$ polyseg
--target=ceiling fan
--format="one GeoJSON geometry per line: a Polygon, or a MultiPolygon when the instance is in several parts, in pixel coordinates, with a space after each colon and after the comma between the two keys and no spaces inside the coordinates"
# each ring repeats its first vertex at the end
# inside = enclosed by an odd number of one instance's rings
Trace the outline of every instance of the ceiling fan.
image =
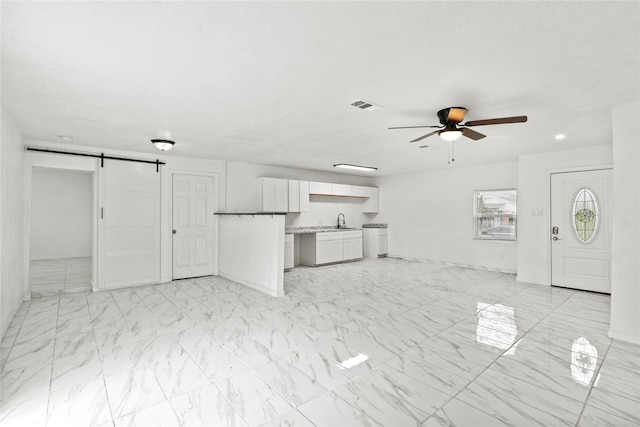
{"type": "Polygon", "coordinates": [[[460,125],[468,110],[463,107],[449,107],[438,111],[437,114],[441,125],[410,126],[400,127],[390,127],[389,129],[429,128],[435,128],[440,129],[422,136],[409,142],[416,142],[436,134],[446,141],[454,141],[464,135],[464,136],[474,140],[478,140],[487,136],[469,128],[476,126],[516,123],[527,122],[527,116],[519,116],[469,121],[460,125]]]}

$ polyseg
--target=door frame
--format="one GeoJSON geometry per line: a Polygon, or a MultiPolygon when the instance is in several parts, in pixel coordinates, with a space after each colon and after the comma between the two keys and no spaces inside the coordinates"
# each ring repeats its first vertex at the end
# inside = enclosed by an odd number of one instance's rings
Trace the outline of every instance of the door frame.
{"type": "MultiPolygon", "coordinates": [[[[210,172],[179,169],[169,169],[169,186],[170,188],[168,200],[169,206],[168,214],[167,235],[170,236],[169,249],[171,255],[170,272],[170,281],[174,280],[173,268],[174,264],[173,260],[174,256],[173,251],[173,215],[174,209],[173,202],[174,196],[173,187],[174,175],[186,175],[204,177],[210,177],[214,180],[213,184],[214,192],[213,211],[217,212],[219,208],[219,174],[210,172]]],[[[212,213],[214,221],[213,225],[214,235],[214,244],[213,275],[218,276],[218,258],[219,244],[218,217],[212,213]]]]}
{"type": "Polygon", "coordinates": [[[97,267],[98,243],[98,159],[82,158],[60,155],[53,155],[45,153],[33,153],[27,152],[24,173],[24,190],[25,198],[24,202],[26,217],[25,225],[24,260],[23,270],[25,279],[23,286],[24,300],[31,300],[30,285],[30,264],[31,210],[32,184],[33,168],[40,168],[64,171],[79,171],[91,173],[92,177],[93,220],[92,235],[92,260],[91,287],[93,292],[97,291],[97,281],[98,271],[97,267]]]}
{"type": "MultiPolygon", "coordinates": [[[[552,266],[553,258],[551,234],[552,220],[552,206],[551,202],[552,194],[552,175],[556,174],[580,172],[587,172],[611,169],[615,174],[613,164],[599,164],[599,165],[565,168],[561,168],[547,169],[548,178],[548,191],[547,204],[546,208],[548,213],[546,217],[547,249],[548,260],[547,269],[547,280],[550,287],[553,286],[552,279],[552,266]]],[[[614,216],[614,203],[612,202],[610,207],[611,209],[610,215],[614,216]]]]}

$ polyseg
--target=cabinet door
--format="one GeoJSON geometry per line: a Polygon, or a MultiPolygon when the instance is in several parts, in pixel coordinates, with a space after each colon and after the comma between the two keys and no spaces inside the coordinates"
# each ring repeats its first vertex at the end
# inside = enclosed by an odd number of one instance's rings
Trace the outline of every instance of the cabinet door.
{"type": "Polygon", "coordinates": [[[360,238],[350,239],[344,239],[344,260],[349,260],[358,259],[363,257],[363,247],[362,242],[364,241],[360,238]]]}
{"type": "Polygon", "coordinates": [[[354,197],[360,197],[364,198],[369,197],[369,187],[363,186],[359,186],[353,185],[351,189],[351,195],[354,197]]]}
{"type": "Polygon", "coordinates": [[[378,255],[387,255],[388,253],[388,236],[386,235],[380,235],[378,239],[379,243],[378,251],[378,255]]]}
{"type": "Polygon", "coordinates": [[[290,269],[294,267],[294,250],[293,235],[285,235],[285,240],[284,263],[284,269],[290,269]]]}
{"type": "Polygon", "coordinates": [[[316,242],[316,264],[322,264],[343,261],[343,240],[328,240],[326,241],[320,241],[316,242]]]}
{"type": "Polygon", "coordinates": [[[274,212],[287,212],[289,207],[288,200],[288,193],[289,191],[288,180],[284,179],[275,179],[275,191],[274,212]]]}
{"type": "Polygon", "coordinates": [[[300,212],[300,181],[294,180],[288,180],[288,212],[300,212]]]}
{"type": "Polygon", "coordinates": [[[337,196],[352,196],[351,185],[339,184],[331,184],[331,194],[337,196]]]}
{"type": "Polygon", "coordinates": [[[309,181],[299,181],[299,212],[310,212],[309,193],[309,181]]]}
{"type": "Polygon", "coordinates": [[[324,195],[330,195],[331,193],[331,184],[329,183],[315,182],[310,182],[309,187],[309,193],[311,194],[324,195]]]}
{"type": "Polygon", "coordinates": [[[365,202],[363,210],[364,213],[378,213],[379,209],[379,189],[375,187],[369,187],[369,199],[365,202]]]}
{"type": "Polygon", "coordinates": [[[275,212],[275,180],[270,178],[262,178],[262,211],[267,212],[275,212]]]}

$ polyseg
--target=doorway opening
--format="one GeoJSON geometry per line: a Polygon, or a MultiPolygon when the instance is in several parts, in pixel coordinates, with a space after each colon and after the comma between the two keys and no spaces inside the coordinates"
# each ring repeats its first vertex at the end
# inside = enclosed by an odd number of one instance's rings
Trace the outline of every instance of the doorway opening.
{"type": "Polygon", "coordinates": [[[88,291],[92,289],[92,276],[94,237],[94,174],[90,171],[60,169],[41,167],[33,167],[31,181],[29,263],[29,289],[32,297],[42,297],[66,293],[88,291]]]}

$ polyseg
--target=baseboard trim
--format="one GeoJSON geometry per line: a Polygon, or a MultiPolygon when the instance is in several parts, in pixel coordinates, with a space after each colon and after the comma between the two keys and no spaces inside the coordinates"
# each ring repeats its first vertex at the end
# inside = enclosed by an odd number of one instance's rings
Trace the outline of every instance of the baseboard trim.
{"type": "Polygon", "coordinates": [[[440,265],[467,268],[484,271],[490,271],[502,273],[506,274],[517,275],[517,270],[503,269],[492,267],[459,263],[431,259],[419,258],[407,257],[394,254],[388,254],[387,257],[401,259],[418,262],[429,262],[434,263],[440,265]]]}
{"type": "Polygon", "coordinates": [[[17,302],[16,306],[11,310],[10,314],[6,320],[3,319],[2,327],[2,331],[0,331],[0,341],[4,338],[5,334],[15,317],[23,302],[26,301],[23,296],[23,298],[19,299],[17,302]]]}
{"type": "Polygon", "coordinates": [[[612,329],[609,329],[608,334],[610,338],[630,343],[640,345],[640,336],[636,334],[630,334],[612,329]]]}
{"type": "Polygon", "coordinates": [[[241,278],[231,274],[223,272],[219,272],[219,276],[259,291],[271,296],[275,297],[279,297],[284,296],[284,291],[282,288],[279,293],[277,290],[271,289],[241,278]]]}

